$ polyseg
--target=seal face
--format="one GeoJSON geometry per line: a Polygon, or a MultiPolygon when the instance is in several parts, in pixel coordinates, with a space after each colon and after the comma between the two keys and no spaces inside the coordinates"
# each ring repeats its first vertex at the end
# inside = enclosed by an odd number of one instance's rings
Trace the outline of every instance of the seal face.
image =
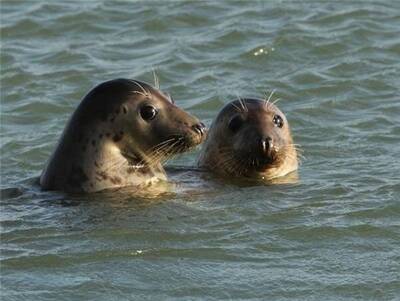
{"type": "Polygon", "coordinates": [[[72,116],[64,131],[57,147],[42,173],[40,183],[43,189],[54,190],[61,190],[69,192],[93,192],[109,188],[147,184],[158,179],[166,180],[162,162],[175,154],[186,151],[202,142],[206,131],[204,125],[196,118],[190,115],[176,106],[170,97],[146,83],[127,79],[115,79],[98,85],[86,95],[72,116]]]}
{"type": "Polygon", "coordinates": [[[199,158],[198,165],[223,176],[268,180],[283,176],[297,169],[298,165],[296,147],[293,142],[288,122],[284,114],[273,104],[267,101],[259,99],[240,99],[231,102],[224,107],[213,122],[210,128],[199,158]]]}

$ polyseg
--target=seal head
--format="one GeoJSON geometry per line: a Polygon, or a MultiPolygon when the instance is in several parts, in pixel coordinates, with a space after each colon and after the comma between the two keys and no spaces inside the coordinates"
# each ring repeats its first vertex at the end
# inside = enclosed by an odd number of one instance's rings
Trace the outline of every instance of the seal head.
{"type": "Polygon", "coordinates": [[[166,178],[162,163],[173,155],[184,152],[194,147],[203,141],[206,131],[204,125],[197,119],[176,106],[171,98],[157,89],[145,83],[127,79],[115,79],[98,85],[86,95],[72,116],[64,131],[57,147],[41,176],[40,183],[43,189],[60,190],[71,192],[92,192],[110,188],[147,184],[160,179],[165,180],[166,178]]]}
{"type": "Polygon", "coordinates": [[[284,114],[273,104],[264,100],[247,98],[235,100],[225,106],[212,123],[198,161],[199,166],[210,170],[218,174],[231,177],[269,180],[283,176],[297,169],[298,165],[296,148],[293,142],[288,122],[284,114]]]}

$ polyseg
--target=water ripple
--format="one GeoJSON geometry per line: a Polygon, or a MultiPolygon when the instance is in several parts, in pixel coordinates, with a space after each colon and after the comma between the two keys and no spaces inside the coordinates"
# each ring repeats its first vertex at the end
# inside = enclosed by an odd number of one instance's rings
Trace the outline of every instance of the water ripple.
{"type": "MultiPolygon", "coordinates": [[[[97,300],[146,299],[226,299],[395,300],[399,294],[399,213],[398,196],[400,192],[399,127],[399,5],[391,0],[377,3],[279,2],[175,2],[155,3],[116,1],[47,3],[43,1],[28,2],[2,1],[1,22],[1,216],[2,297],[6,300],[91,299],[97,300]],[[273,90],[290,123],[295,141],[301,145],[306,158],[300,166],[300,183],[289,185],[235,185],[189,171],[171,173],[171,179],[177,183],[177,193],[153,200],[134,198],[127,191],[105,192],[88,196],[74,196],[39,190],[38,178],[70,115],[87,91],[100,82],[117,77],[131,77],[153,82],[153,68],[157,72],[163,90],[173,95],[178,105],[196,115],[209,125],[222,106],[238,96],[262,97],[273,90]]],[[[197,150],[168,163],[194,166],[197,150]]]]}

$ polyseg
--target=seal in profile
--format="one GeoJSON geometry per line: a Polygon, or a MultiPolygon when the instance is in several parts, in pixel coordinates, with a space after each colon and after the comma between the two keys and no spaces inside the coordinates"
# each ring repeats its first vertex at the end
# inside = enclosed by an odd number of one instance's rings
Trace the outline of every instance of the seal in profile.
{"type": "Polygon", "coordinates": [[[49,160],[40,178],[40,184],[43,189],[50,190],[60,190],[68,192],[93,192],[105,189],[128,186],[139,186],[159,180],[166,180],[166,175],[162,165],[163,161],[175,154],[184,152],[201,143],[204,139],[206,130],[203,124],[196,118],[190,115],[175,105],[172,98],[146,83],[127,79],[116,79],[102,83],[90,91],[84,98],[70,119],[53,154],[49,160]]]}
{"type": "Polygon", "coordinates": [[[298,164],[296,146],[293,142],[288,122],[284,114],[272,103],[266,100],[249,98],[235,100],[225,106],[213,122],[201,151],[198,162],[199,166],[222,176],[237,178],[246,178],[264,180],[270,180],[286,175],[298,169],[298,164]]]}

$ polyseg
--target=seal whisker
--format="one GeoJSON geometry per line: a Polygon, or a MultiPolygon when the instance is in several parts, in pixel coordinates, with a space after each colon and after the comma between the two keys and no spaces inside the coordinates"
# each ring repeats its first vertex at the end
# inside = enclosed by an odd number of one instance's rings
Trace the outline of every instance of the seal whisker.
{"type": "Polygon", "coordinates": [[[175,101],[172,97],[168,92],[164,92],[164,94],[169,100],[172,104],[175,104],[175,101]]]}
{"type": "Polygon", "coordinates": [[[171,149],[174,149],[176,145],[180,142],[181,138],[182,137],[174,137],[167,139],[156,145],[146,150],[147,155],[139,161],[136,165],[142,165],[142,167],[146,165],[155,165],[163,161],[164,161],[173,155],[173,152],[171,152],[171,149]]]}
{"type": "Polygon", "coordinates": [[[136,165],[149,165],[149,163],[153,162],[158,163],[158,159],[157,161],[155,155],[162,151],[162,149],[168,146],[170,142],[174,140],[173,138],[169,139],[168,139],[154,146],[146,151],[147,154],[145,158],[140,159],[136,165]]]}
{"type": "Polygon", "coordinates": [[[131,81],[133,82],[139,87],[146,96],[150,95],[149,91],[146,90],[138,81],[132,80],[131,81]]]}
{"type": "Polygon", "coordinates": [[[235,165],[235,170],[237,170],[237,173],[240,175],[244,174],[245,171],[247,171],[247,159],[248,161],[247,157],[246,159],[241,158],[243,159],[238,160],[236,166],[235,165]]]}
{"type": "Polygon", "coordinates": [[[237,105],[232,102],[231,101],[231,105],[240,113],[244,111],[243,110],[237,106],[237,105]]]}
{"type": "Polygon", "coordinates": [[[303,164],[302,163],[302,161],[304,158],[303,156],[299,155],[296,156],[295,154],[286,154],[287,158],[293,160],[297,160],[299,165],[303,164]]]}
{"type": "Polygon", "coordinates": [[[239,95],[238,98],[239,102],[242,107],[244,112],[248,112],[248,109],[245,103],[241,97],[239,95]]]}
{"type": "Polygon", "coordinates": [[[167,155],[170,144],[168,144],[163,147],[161,147],[155,151],[148,155],[148,160],[149,164],[152,164],[163,160],[161,159],[163,158],[167,155]]]}
{"type": "Polygon", "coordinates": [[[175,140],[171,141],[169,141],[166,143],[157,147],[157,148],[152,151],[152,153],[157,154],[158,154],[164,151],[171,146],[171,144],[175,142],[175,140]]]}
{"type": "MultiPolygon", "coordinates": [[[[304,160],[307,160],[306,157],[300,154],[297,154],[297,155],[300,159],[300,161],[302,160],[306,161],[304,160]]],[[[293,158],[297,158],[294,156],[293,154],[293,158]]]]}
{"type": "Polygon", "coordinates": [[[221,162],[220,166],[222,167],[222,170],[227,170],[229,174],[234,174],[241,175],[246,169],[246,159],[236,158],[232,152],[232,148],[226,147],[224,148],[226,149],[221,151],[221,155],[223,155],[224,160],[219,161],[221,162]]]}
{"type": "Polygon", "coordinates": [[[162,159],[168,155],[168,151],[176,144],[176,141],[172,143],[167,143],[161,146],[152,152],[148,155],[149,161],[154,162],[158,162],[164,160],[162,159]]]}
{"type": "Polygon", "coordinates": [[[272,105],[276,105],[275,104],[282,99],[278,98],[276,100],[272,102],[272,105]]]}
{"type": "Polygon", "coordinates": [[[232,155],[232,152],[226,148],[220,150],[221,158],[221,160],[219,160],[216,162],[218,166],[222,167],[222,171],[226,169],[230,171],[231,169],[232,163],[234,163],[234,159],[232,155]]]}
{"type": "Polygon", "coordinates": [[[166,148],[164,147],[169,147],[171,143],[176,143],[174,142],[179,141],[179,136],[175,136],[173,137],[168,139],[161,143],[156,146],[156,147],[160,146],[166,148]]]}
{"type": "MultiPolygon", "coordinates": [[[[121,151],[121,154],[124,158],[125,156],[126,162],[122,160],[119,160],[113,163],[108,165],[107,168],[100,169],[101,172],[107,173],[113,170],[118,170],[127,164],[126,163],[127,160],[129,162],[132,162],[137,160],[138,158],[134,155],[126,153],[128,152],[121,151]]],[[[135,166],[140,165],[140,159],[135,165],[135,166]]],[[[132,164],[130,164],[128,165],[132,166],[132,164]]]]}
{"type": "Polygon", "coordinates": [[[287,149],[285,148],[289,149],[293,148],[298,154],[298,156],[300,156],[304,158],[305,160],[305,156],[302,154],[304,151],[300,146],[299,144],[286,144],[281,147],[283,149],[287,149]]]}
{"type": "Polygon", "coordinates": [[[162,148],[162,152],[160,149],[155,155],[157,156],[153,157],[152,156],[152,160],[163,161],[167,159],[173,155],[174,154],[170,152],[180,141],[181,140],[177,139],[171,143],[165,144],[162,148]]]}
{"type": "Polygon", "coordinates": [[[226,158],[225,163],[225,168],[226,166],[229,168],[227,168],[230,173],[236,173],[239,167],[242,167],[242,163],[241,160],[237,160],[237,158],[233,155],[235,154],[230,153],[228,158],[226,158]]]}
{"type": "Polygon", "coordinates": [[[294,148],[296,151],[298,156],[304,159],[306,159],[306,158],[303,154],[304,151],[301,149],[294,148]]]}
{"type": "Polygon", "coordinates": [[[151,152],[152,151],[156,150],[158,147],[173,141],[176,139],[174,138],[169,138],[171,139],[167,139],[158,144],[154,146],[147,150],[151,152]]]}
{"type": "Polygon", "coordinates": [[[296,147],[300,148],[302,146],[299,144],[287,143],[282,146],[283,147],[293,147],[291,146],[296,147]]]}
{"type": "Polygon", "coordinates": [[[149,158],[150,156],[150,154],[155,154],[153,155],[157,154],[162,151],[167,147],[169,146],[169,141],[161,145],[159,145],[156,147],[148,150],[148,153],[147,151],[149,158]]]}
{"type": "Polygon", "coordinates": [[[148,97],[148,95],[142,92],[138,91],[131,91],[130,93],[134,94],[138,94],[144,96],[144,97],[148,97]]]}
{"type": "Polygon", "coordinates": [[[154,81],[154,85],[156,89],[160,90],[160,84],[159,79],[154,68],[152,68],[152,70],[154,81]]]}
{"type": "Polygon", "coordinates": [[[230,173],[234,172],[234,166],[235,162],[233,158],[228,158],[225,160],[221,162],[224,164],[221,164],[223,169],[221,170],[227,170],[229,174],[230,173]]]}
{"type": "Polygon", "coordinates": [[[171,144],[170,148],[167,149],[164,156],[159,160],[165,161],[171,158],[175,155],[182,152],[185,148],[184,146],[179,146],[180,141],[178,140],[171,144]],[[178,147],[176,150],[175,147],[178,146],[178,147]],[[171,150],[174,150],[172,153],[171,150]]]}
{"type": "Polygon", "coordinates": [[[301,146],[300,144],[289,143],[287,144],[286,145],[301,146]]]}
{"type": "Polygon", "coordinates": [[[273,89],[270,94],[268,98],[265,102],[265,106],[268,107],[269,104],[272,97],[276,90],[274,89],[273,89]]]}
{"type": "Polygon", "coordinates": [[[164,146],[163,151],[164,155],[172,156],[172,155],[184,152],[184,151],[188,150],[192,147],[194,147],[194,145],[187,145],[183,136],[180,136],[176,135],[176,136],[172,138],[173,139],[169,141],[169,143],[164,146]],[[170,152],[172,148],[173,152],[170,152]],[[169,144],[172,142],[172,145],[169,144]]]}

